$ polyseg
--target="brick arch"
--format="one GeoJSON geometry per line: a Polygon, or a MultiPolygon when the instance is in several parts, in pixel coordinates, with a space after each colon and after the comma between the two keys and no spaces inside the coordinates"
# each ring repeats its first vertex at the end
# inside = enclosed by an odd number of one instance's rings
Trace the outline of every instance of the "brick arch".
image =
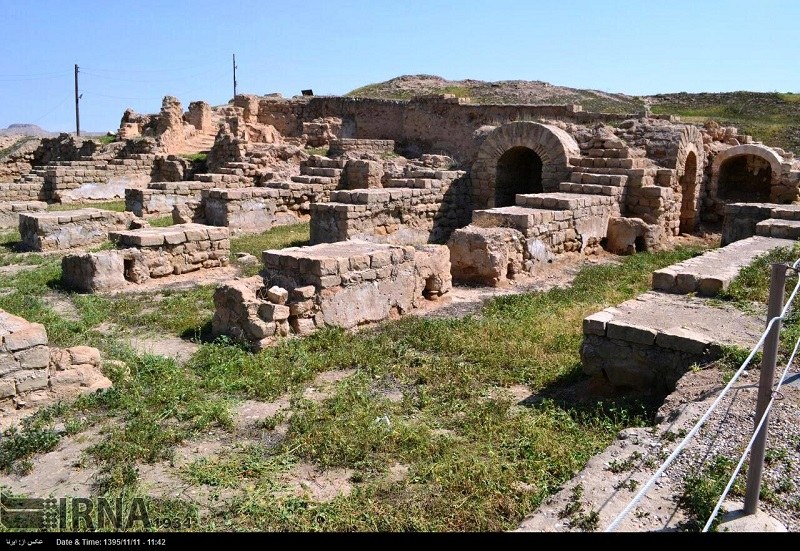
{"type": "Polygon", "coordinates": [[[676,183],[675,188],[677,204],[680,208],[680,224],[679,229],[680,233],[689,233],[694,230],[699,219],[701,203],[704,168],[706,160],[701,131],[693,126],[685,126],[678,140],[676,162],[676,183]],[[691,174],[686,172],[691,169],[691,174]]]}
{"type": "Polygon", "coordinates": [[[771,171],[770,194],[770,201],[778,201],[780,193],[780,183],[782,175],[782,158],[773,150],[767,146],[756,144],[744,144],[731,147],[722,151],[715,156],[712,162],[711,171],[711,177],[708,192],[710,197],[714,199],[718,198],[719,186],[719,180],[721,168],[725,162],[736,157],[743,156],[753,156],[758,157],[766,161],[770,166],[771,171]]]}
{"type": "Polygon", "coordinates": [[[560,182],[568,181],[570,173],[569,158],[579,156],[579,148],[577,142],[567,132],[554,126],[532,122],[513,122],[498,127],[488,134],[479,149],[471,171],[473,203],[475,208],[491,208],[495,206],[496,177],[498,160],[505,153],[513,148],[523,147],[532,150],[542,160],[542,187],[544,191],[557,191],[560,182]]]}

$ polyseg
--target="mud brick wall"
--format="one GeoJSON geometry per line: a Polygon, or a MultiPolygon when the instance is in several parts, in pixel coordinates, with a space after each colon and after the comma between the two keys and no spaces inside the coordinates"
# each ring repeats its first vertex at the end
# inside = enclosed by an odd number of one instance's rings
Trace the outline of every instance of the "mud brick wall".
{"type": "Polygon", "coordinates": [[[47,208],[47,203],[39,201],[22,201],[18,202],[0,202],[0,228],[19,228],[19,213],[44,212],[47,208]]]}
{"type": "Polygon", "coordinates": [[[23,249],[35,251],[54,251],[99,244],[105,242],[109,231],[130,228],[136,218],[132,212],[115,212],[90,208],[71,211],[53,212],[24,212],[19,214],[19,227],[23,249]]]}
{"type": "Polygon", "coordinates": [[[212,322],[213,334],[225,334],[258,348],[270,345],[276,337],[291,334],[306,335],[321,327],[328,326],[351,328],[361,324],[381,321],[407,312],[422,305],[426,297],[433,298],[448,292],[451,287],[449,253],[444,246],[430,245],[417,248],[377,244],[360,241],[341,242],[264,252],[265,275],[234,281],[217,289],[214,296],[215,312],[212,322]]]}
{"type": "Polygon", "coordinates": [[[202,190],[213,187],[214,183],[195,181],[183,181],[181,182],[157,182],[149,184],[146,189],[132,188],[125,189],[125,198],[126,210],[132,212],[141,217],[170,215],[175,207],[191,201],[196,201],[200,199],[202,190]]]}
{"type": "Polygon", "coordinates": [[[276,187],[264,188],[220,189],[203,190],[202,195],[202,212],[206,223],[215,226],[222,226],[241,231],[264,231],[276,225],[292,224],[308,218],[310,213],[310,203],[323,198],[326,194],[321,185],[287,184],[285,189],[276,187]]]}
{"type": "Polygon", "coordinates": [[[49,347],[47,333],[44,325],[33,323],[0,309],[0,412],[40,403],[57,398],[62,398],[111,386],[110,382],[98,370],[101,363],[100,354],[97,349],[83,346],[63,350],[49,347]]]}
{"type": "Polygon", "coordinates": [[[110,232],[109,237],[117,246],[124,259],[124,279],[137,283],[143,283],[149,279],[192,272],[196,270],[227,266],[229,262],[230,248],[229,230],[225,228],[205,226],[198,224],[184,224],[163,228],[148,228],[136,230],[110,232]]]}
{"type": "Polygon", "coordinates": [[[331,140],[329,148],[329,156],[339,156],[349,152],[368,153],[378,155],[384,155],[394,153],[395,142],[393,140],[377,139],[360,139],[343,138],[331,140]]]}
{"type": "Polygon", "coordinates": [[[470,215],[470,200],[469,179],[459,172],[442,171],[435,173],[438,178],[418,178],[391,180],[384,189],[344,190],[332,192],[330,203],[316,203],[311,205],[311,243],[333,242],[368,236],[387,237],[406,229],[409,241],[443,243],[455,229],[468,224],[470,215]]]}

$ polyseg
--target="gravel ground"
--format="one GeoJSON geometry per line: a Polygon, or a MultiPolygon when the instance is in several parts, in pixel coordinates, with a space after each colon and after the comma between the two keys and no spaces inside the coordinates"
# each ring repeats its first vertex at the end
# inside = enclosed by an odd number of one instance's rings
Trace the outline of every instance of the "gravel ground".
{"type": "MultiPolygon", "coordinates": [[[[723,373],[716,367],[688,373],[680,380],[674,393],[668,396],[659,410],[657,426],[650,428],[634,428],[623,431],[607,449],[590,460],[584,469],[519,526],[521,531],[576,531],[582,515],[598,512],[594,529],[603,530],[628,503],[712,403],[724,386],[723,373]],[[579,485],[582,494],[576,498],[575,489],[579,485]]],[[[729,458],[735,466],[753,430],[759,372],[755,368],[740,378],[687,448],[661,477],[649,493],[619,527],[619,531],[671,531],[692,529],[689,514],[678,505],[686,479],[711,463],[719,455],[729,458]]],[[[770,417],[767,456],[762,486],[768,498],[761,501],[761,509],[778,519],[791,531],[800,531],[800,489],[796,481],[800,475],[800,375],[796,366],[789,377],[790,383],[782,388],[770,417]]],[[[728,499],[741,502],[743,497],[734,495],[728,499]]]]}

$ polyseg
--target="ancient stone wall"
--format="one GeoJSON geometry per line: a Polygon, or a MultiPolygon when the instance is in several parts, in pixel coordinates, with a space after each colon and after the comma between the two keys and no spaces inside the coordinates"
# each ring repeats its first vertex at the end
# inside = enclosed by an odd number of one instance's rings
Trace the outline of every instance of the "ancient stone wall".
{"type": "Polygon", "coordinates": [[[422,171],[414,178],[389,180],[384,189],[344,190],[332,192],[330,203],[315,203],[311,205],[311,243],[317,243],[341,241],[354,238],[384,240],[405,243],[444,243],[452,231],[467,224],[470,216],[470,197],[469,180],[461,171],[422,171]]]}
{"type": "Polygon", "coordinates": [[[56,399],[67,399],[82,393],[110,387],[111,383],[99,371],[101,360],[99,351],[94,348],[79,346],[64,350],[48,347],[48,337],[45,327],[0,310],[0,411],[18,409],[22,407],[37,405],[56,399]]]}
{"type": "Polygon", "coordinates": [[[35,161],[35,154],[41,142],[40,140],[23,138],[15,144],[10,147],[8,152],[4,156],[0,157],[0,182],[12,182],[29,173],[35,161]]]}
{"type": "Polygon", "coordinates": [[[147,228],[136,230],[109,232],[109,239],[115,243],[125,260],[125,279],[137,283],[172,274],[177,275],[203,269],[225,266],[229,263],[230,247],[229,230],[225,228],[211,227],[198,224],[184,224],[161,228],[147,228]]]}
{"type": "Polygon", "coordinates": [[[163,216],[171,214],[174,208],[189,201],[195,201],[200,199],[202,190],[213,187],[214,183],[198,181],[183,181],[181,182],[158,182],[150,183],[145,189],[135,188],[129,188],[125,190],[125,196],[126,210],[131,212],[140,217],[163,216]]]}
{"type": "Polygon", "coordinates": [[[54,251],[99,244],[105,241],[110,230],[118,230],[130,228],[137,220],[132,212],[115,212],[91,208],[71,211],[39,212],[20,212],[19,217],[19,228],[22,246],[25,250],[40,251],[54,251]]]}
{"type": "Polygon", "coordinates": [[[215,312],[212,322],[213,334],[225,334],[259,349],[270,345],[277,337],[291,334],[306,335],[321,327],[330,326],[348,328],[392,318],[421,306],[426,298],[438,297],[451,289],[449,254],[445,246],[404,247],[355,241],[344,242],[264,252],[264,276],[234,281],[217,289],[214,296],[215,312]]]}
{"type": "Polygon", "coordinates": [[[303,220],[307,220],[310,214],[310,203],[327,199],[331,193],[325,191],[321,185],[287,184],[283,187],[229,189],[212,189],[202,191],[202,212],[205,223],[215,226],[224,226],[234,230],[246,232],[263,232],[277,225],[293,224],[303,220]]]}
{"type": "Polygon", "coordinates": [[[40,201],[17,201],[13,202],[0,202],[0,228],[19,228],[19,217],[20,213],[24,213],[43,212],[47,210],[47,203],[40,201]]]}
{"type": "Polygon", "coordinates": [[[331,140],[328,154],[334,157],[343,155],[349,152],[356,152],[360,154],[386,155],[394,153],[395,143],[393,140],[383,139],[363,139],[341,138],[331,140]]]}
{"type": "Polygon", "coordinates": [[[457,98],[442,95],[416,98],[408,101],[342,97],[321,97],[288,99],[276,98],[263,98],[259,101],[258,122],[275,126],[283,136],[299,136],[303,135],[303,123],[334,116],[343,120],[339,136],[343,138],[372,139],[390,139],[395,141],[400,152],[409,156],[417,156],[422,153],[444,153],[463,163],[472,164],[480,144],[474,140],[475,130],[486,125],[496,126],[512,121],[545,119],[560,120],[582,124],[619,120],[620,115],[582,112],[579,106],[477,105],[465,103],[457,98]]]}
{"type": "Polygon", "coordinates": [[[92,185],[97,187],[97,192],[103,196],[94,198],[112,199],[118,197],[123,197],[126,186],[143,185],[150,181],[155,155],[147,154],[134,154],[126,158],[118,158],[103,160],[59,161],[50,164],[38,172],[44,179],[44,193],[48,200],[59,202],[71,202],[81,199],[82,192],[73,192],[85,186],[92,185]],[[113,187],[115,179],[118,185],[113,187]]]}
{"type": "Polygon", "coordinates": [[[185,121],[194,126],[197,131],[209,134],[216,134],[217,130],[213,123],[212,111],[210,105],[202,100],[190,103],[188,111],[185,116],[185,121]]]}
{"type": "Polygon", "coordinates": [[[342,180],[344,189],[366,189],[381,188],[384,175],[383,164],[377,161],[361,159],[348,160],[344,168],[344,172],[342,180]]]}

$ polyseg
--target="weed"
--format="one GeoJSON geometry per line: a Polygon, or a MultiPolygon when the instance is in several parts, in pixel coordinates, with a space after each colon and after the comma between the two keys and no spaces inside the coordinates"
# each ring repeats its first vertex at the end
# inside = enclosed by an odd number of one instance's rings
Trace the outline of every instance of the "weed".
{"type": "MultiPolygon", "coordinates": [[[[690,516],[689,527],[701,528],[710,516],[716,503],[727,484],[735,464],[733,460],[721,455],[717,455],[703,468],[699,471],[688,475],[684,478],[682,492],[679,498],[679,504],[690,516]]],[[[743,479],[740,473],[731,491],[732,495],[741,494],[743,490],[743,479]]],[[[721,515],[717,516],[711,528],[715,528],[719,524],[721,515]]]]}
{"type": "Polygon", "coordinates": [[[56,203],[48,205],[48,211],[65,211],[76,210],[86,208],[95,208],[103,210],[107,210],[117,212],[125,212],[125,202],[122,200],[113,200],[109,201],[90,201],[75,203],[56,203]]]}
{"type": "Polygon", "coordinates": [[[642,459],[642,455],[640,451],[636,451],[622,461],[612,460],[609,464],[607,470],[615,474],[629,471],[633,469],[638,461],[642,459]]]}
{"type": "Polygon", "coordinates": [[[167,216],[149,219],[148,221],[151,227],[165,227],[172,226],[174,222],[171,215],[167,216]]]}
{"type": "Polygon", "coordinates": [[[617,483],[613,486],[615,490],[626,490],[633,491],[639,486],[639,482],[631,478],[626,479],[617,483]]]}
{"type": "Polygon", "coordinates": [[[186,154],[182,154],[179,156],[194,163],[203,163],[207,162],[207,158],[208,154],[204,152],[197,152],[199,153],[186,154]]]}

